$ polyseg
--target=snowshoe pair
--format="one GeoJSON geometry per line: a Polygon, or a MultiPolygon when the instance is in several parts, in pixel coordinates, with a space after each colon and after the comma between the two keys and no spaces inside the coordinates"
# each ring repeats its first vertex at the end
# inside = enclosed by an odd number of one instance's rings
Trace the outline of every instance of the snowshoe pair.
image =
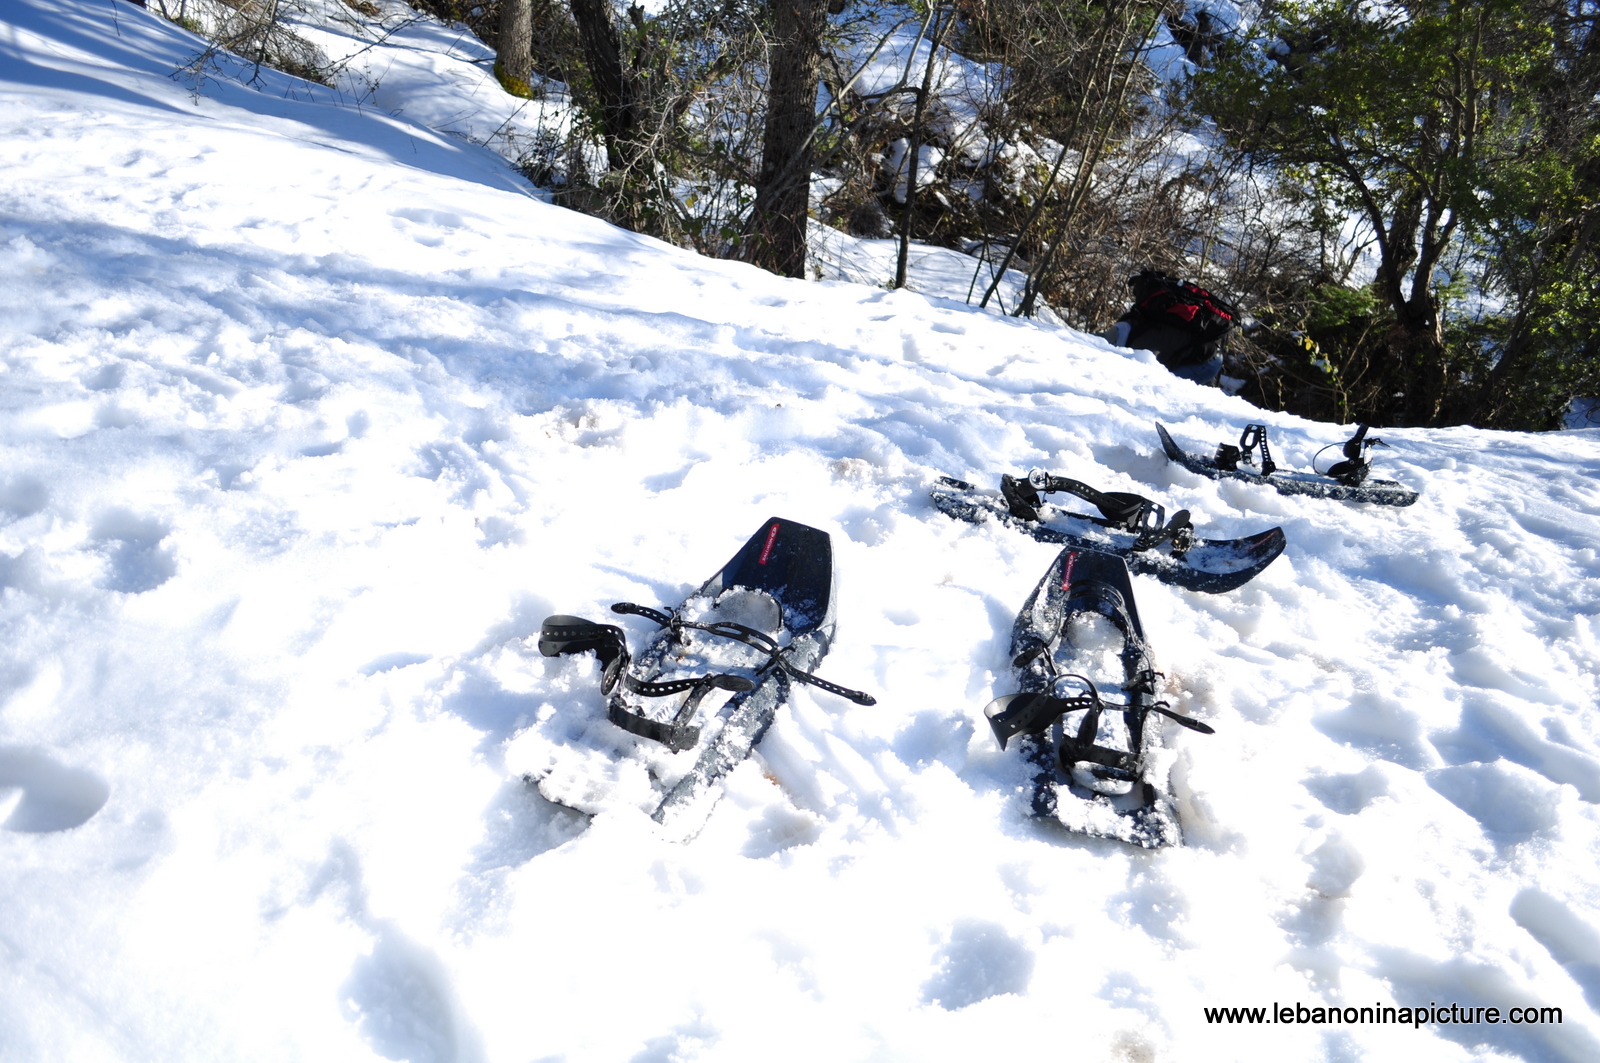
{"type": "MultiPolygon", "coordinates": [[[[611,606],[614,613],[651,619],[659,626],[635,657],[621,628],[567,615],[550,616],[542,625],[538,649],[546,657],[595,652],[601,664],[601,691],[607,698],[607,717],[621,729],[680,754],[696,749],[693,765],[669,783],[658,781],[661,793],[652,818],[685,834],[697,830],[717,798],[716,783],[748,756],[788,697],[792,681],[814,686],[863,706],[876,703],[872,696],[834,684],[812,673],[829,650],[835,627],[831,540],[825,531],[772,517],[721,570],[678,606],[664,611],[626,602],[611,606]],[[716,691],[732,695],[714,706],[709,700],[716,691]]],[[[564,804],[563,795],[552,790],[544,796],[564,804]]]]}
{"type": "MultiPolygon", "coordinates": [[[[694,751],[692,766],[661,782],[652,818],[681,836],[691,836],[711,813],[722,778],[749,756],[787,699],[792,681],[812,685],[865,706],[875,699],[824,680],[812,672],[827,652],[835,628],[831,540],[817,529],[774,517],[713,577],[670,612],[619,602],[612,611],[652,619],[659,627],[635,658],[621,628],[566,615],[550,616],[543,624],[538,648],[547,657],[594,652],[599,659],[608,719],[624,731],[683,755],[694,751]],[[713,709],[707,700],[716,690],[732,695],[713,709]]],[[[1114,554],[1073,548],[1062,551],[1013,626],[1012,653],[1021,692],[995,701],[985,712],[1002,747],[1019,734],[1036,772],[1032,810],[1077,832],[1114,838],[1147,847],[1181,844],[1181,833],[1158,755],[1162,741],[1152,713],[1209,733],[1208,726],[1173,712],[1154,698],[1158,676],[1152,665],[1125,564],[1114,554]],[[1121,679],[1097,682],[1088,673],[1103,671],[1081,622],[1091,614],[1111,623],[1121,679]],[[1100,692],[1119,686],[1124,700],[1113,701],[1100,692]]],[[[561,804],[565,795],[551,789],[544,796],[561,804]]],[[[543,792],[554,775],[535,780],[543,792]]]]}
{"type": "Polygon", "coordinates": [[[1362,424],[1348,441],[1323,447],[1313,459],[1313,472],[1281,472],[1271,455],[1266,424],[1250,424],[1246,426],[1237,445],[1220,444],[1211,458],[1183,451],[1163,425],[1157,423],[1157,431],[1167,458],[1195,472],[1214,479],[1230,478],[1271,485],[1280,493],[1407,507],[1415,502],[1420,495],[1391,480],[1369,479],[1372,464],[1366,455],[1371,446],[1389,446],[1379,438],[1368,438],[1369,427],[1362,424]],[[1316,469],[1317,456],[1339,445],[1345,458],[1324,471],[1316,469]]]}
{"type": "Polygon", "coordinates": [[[1020,692],[993,700],[984,712],[1002,749],[1018,736],[1024,759],[1033,768],[1031,814],[1082,834],[1110,838],[1146,848],[1182,845],[1181,827],[1169,787],[1160,718],[1169,718],[1199,733],[1212,734],[1212,728],[1156,700],[1159,681],[1134,600],[1127,566],[1120,556],[1069,547],[1061,552],[1016,617],[1009,651],[1020,692]]]}

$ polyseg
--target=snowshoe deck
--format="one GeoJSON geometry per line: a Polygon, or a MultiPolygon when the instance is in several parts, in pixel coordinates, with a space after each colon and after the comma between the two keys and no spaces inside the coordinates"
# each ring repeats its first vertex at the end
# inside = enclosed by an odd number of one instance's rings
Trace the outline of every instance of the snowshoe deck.
{"type": "MultiPolygon", "coordinates": [[[[719,781],[749,755],[789,696],[792,681],[814,685],[866,705],[872,698],[811,675],[828,651],[835,627],[831,540],[825,531],[773,517],[712,577],[670,613],[622,602],[612,608],[617,614],[645,616],[660,625],[631,660],[621,629],[564,615],[546,619],[539,646],[546,657],[594,650],[602,661],[608,720],[630,734],[658,743],[693,762],[685,769],[678,757],[650,756],[652,785],[659,798],[651,817],[677,837],[692,837],[708,817],[720,793],[719,781]],[[701,705],[714,689],[732,693],[714,710],[701,705]]],[[[534,779],[544,797],[562,805],[573,788],[571,780],[534,779]]]]}
{"type": "Polygon", "coordinates": [[[1082,550],[1111,553],[1122,557],[1131,572],[1152,575],[1163,582],[1201,592],[1222,593],[1235,589],[1255,577],[1283,551],[1287,542],[1281,528],[1275,527],[1252,536],[1229,540],[1199,539],[1181,553],[1174,553],[1171,540],[1147,549],[1138,548],[1142,536],[1138,532],[1102,526],[1090,519],[1074,516],[1046,504],[1038,512],[1040,520],[1027,520],[1014,516],[1005,498],[998,492],[985,491],[969,483],[949,477],[940,477],[929,492],[936,507],[947,515],[976,525],[993,521],[1044,542],[1082,550]]]}
{"type": "Polygon", "coordinates": [[[1242,469],[1221,467],[1214,459],[1186,452],[1179,446],[1165,427],[1157,422],[1156,426],[1166,457],[1192,471],[1213,479],[1234,479],[1271,486],[1281,494],[1306,496],[1405,507],[1417,501],[1419,493],[1390,480],[1368,480],[1356,486],[1343,484],[1332,478],[1309,472],[1274,472],[1270,474],[1242,469]]]}
{"type": "Polygon", "coordinates": [[[1136,607],[1126,564],[1118,555],[1070,547],[1060,552],[1014,622],[1010,651],[1020,692],[993,700],[984,712],[1003,749],[1013,737],[1033,772],[1029,814],[1080,834],[1113,839],[1148,849],[1182,845],[1181,827],[1167,777],[1171,768],[1159,724],[1162,715],[1203,733],[1211,733],[1209,726],[1173,712],[1154,698],[1157,678],[1136,607]],[[1079,625],[1094,616],[1103,617],[1119,637],[1113,641],[1117,663],[1095,677],[1066,669],[1083,669],[1088,659],[1078,654],[1079,625]],[[1121,692],[1120,703],[1105,696],[1113,689],[1121,692]]]}

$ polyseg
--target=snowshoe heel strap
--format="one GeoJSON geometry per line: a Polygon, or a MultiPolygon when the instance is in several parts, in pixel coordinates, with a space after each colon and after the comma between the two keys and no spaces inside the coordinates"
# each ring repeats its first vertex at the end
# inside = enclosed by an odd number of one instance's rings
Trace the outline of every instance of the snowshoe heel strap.
{"type": "Polygon", "coordinates": [[[615,626],[599,624],[579,617],[566,615],[552,615],[543,621],[538,645],[542,655],[548,657],[585,652],[593,650],[600,654],[604,649],[625,644],[622,631],[615,626]]]}
{"type": "Polygon", "coordinates": [[[567,615],[553,615],[545,619],[542,625],[538,646],[542,656],[553,657],[594,651],[602,666],[601,691],[609,695],[631,662],[623,630],[612,625],[602,625],[579,617],[567,615]]]}
{"type": "Polygon", "coordinates": [[[1267,426],[1263,424],[1248,424],[1241,435],[1239,446],[1243,461],[1247,464],[1254,464],[1254,451],[1260,449],[1260,467],[1262,476],[1271,476],[1277,467],[1271,456],[1267,438],[1267,426]]]}
{"type": "Polygon", "coordinates": [[[1087,707],[1087,698],[1058,698],[1046,692],[1026,692],[1001,697],[991,702],[984,711],[1001,749],[1005,749],[1010,738],[1022,733],[1039,733],[1046,729],[1064,714],[1087,707]]]}

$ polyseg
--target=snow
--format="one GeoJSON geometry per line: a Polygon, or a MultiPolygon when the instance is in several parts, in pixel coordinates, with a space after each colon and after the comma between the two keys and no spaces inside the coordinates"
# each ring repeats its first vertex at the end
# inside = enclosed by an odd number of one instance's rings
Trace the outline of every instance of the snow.
{"type": "Polygon", "coordinates": [[[0,1060],[675,1060],[967,1058],[1589,1060],[1600,1054],[1600,723],[1600,428],[1541,435],[1384,428],[1379,472],[1424,492],[1407,510],[1307,500],[1191,474],[1161,457],[1152,422],[1199,449],[1265,420],[1283,466],[1300,468],[1346,431],[1252,408],[1090,336],[968,308],[960,295],[790,281],[674,249],[546,204],[492,151],[418,121],[466,104],[396,115],[267,72],[255,87],[218,74],[196,95],[168,74],[194,54],[195,37],[115,0],[13,0],[0,11],[0,522],[0,1060]],[[1007,690],[1010,620],[1054,555],[1048,545],[942,517],[925,494],[939,472],[985,483],[1036,465],[1186,509],[1215,538],[1284,526],[1288,551],[1239,592],[1207,597],[1136,577],[1139,609],[1179,711],[1207,720],[1215,736],[1168,728],[1187,846],[1153,854],[1043,830],[1023,817],[1020,766],[982,726],[981,706],[1007,690]],[[774,513],[830,531],[839,575],[839,639],[819,673],[879,698],[869,709],[802,687],[692,842],[672,842],[602,776],[593,818],[545,802],[520,774],[542,756],[602,758],[611,742],[591,660],[541,658],[534,643],[544,615],[679,601],[774,513]],[[1562,1007],[1561,1025],[1207,1025],[1203,1006],[1428,1003],[1562,1007]]]}

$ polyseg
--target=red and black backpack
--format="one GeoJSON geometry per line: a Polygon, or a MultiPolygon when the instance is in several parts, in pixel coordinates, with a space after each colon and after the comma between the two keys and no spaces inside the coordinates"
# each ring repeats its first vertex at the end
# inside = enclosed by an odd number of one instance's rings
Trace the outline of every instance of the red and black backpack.
{"type": "Polygon", "coordinates": [[[1128,279],[1135,303],[1123,317],[1131,326],[1126,345],[1154,350],[1163,364],[1172,367],[1202,363],[1215,355],[1219,341],[1233,328],[1239,313],[1233,305],[1194,284],[1146,269],[1128,279]]]}

